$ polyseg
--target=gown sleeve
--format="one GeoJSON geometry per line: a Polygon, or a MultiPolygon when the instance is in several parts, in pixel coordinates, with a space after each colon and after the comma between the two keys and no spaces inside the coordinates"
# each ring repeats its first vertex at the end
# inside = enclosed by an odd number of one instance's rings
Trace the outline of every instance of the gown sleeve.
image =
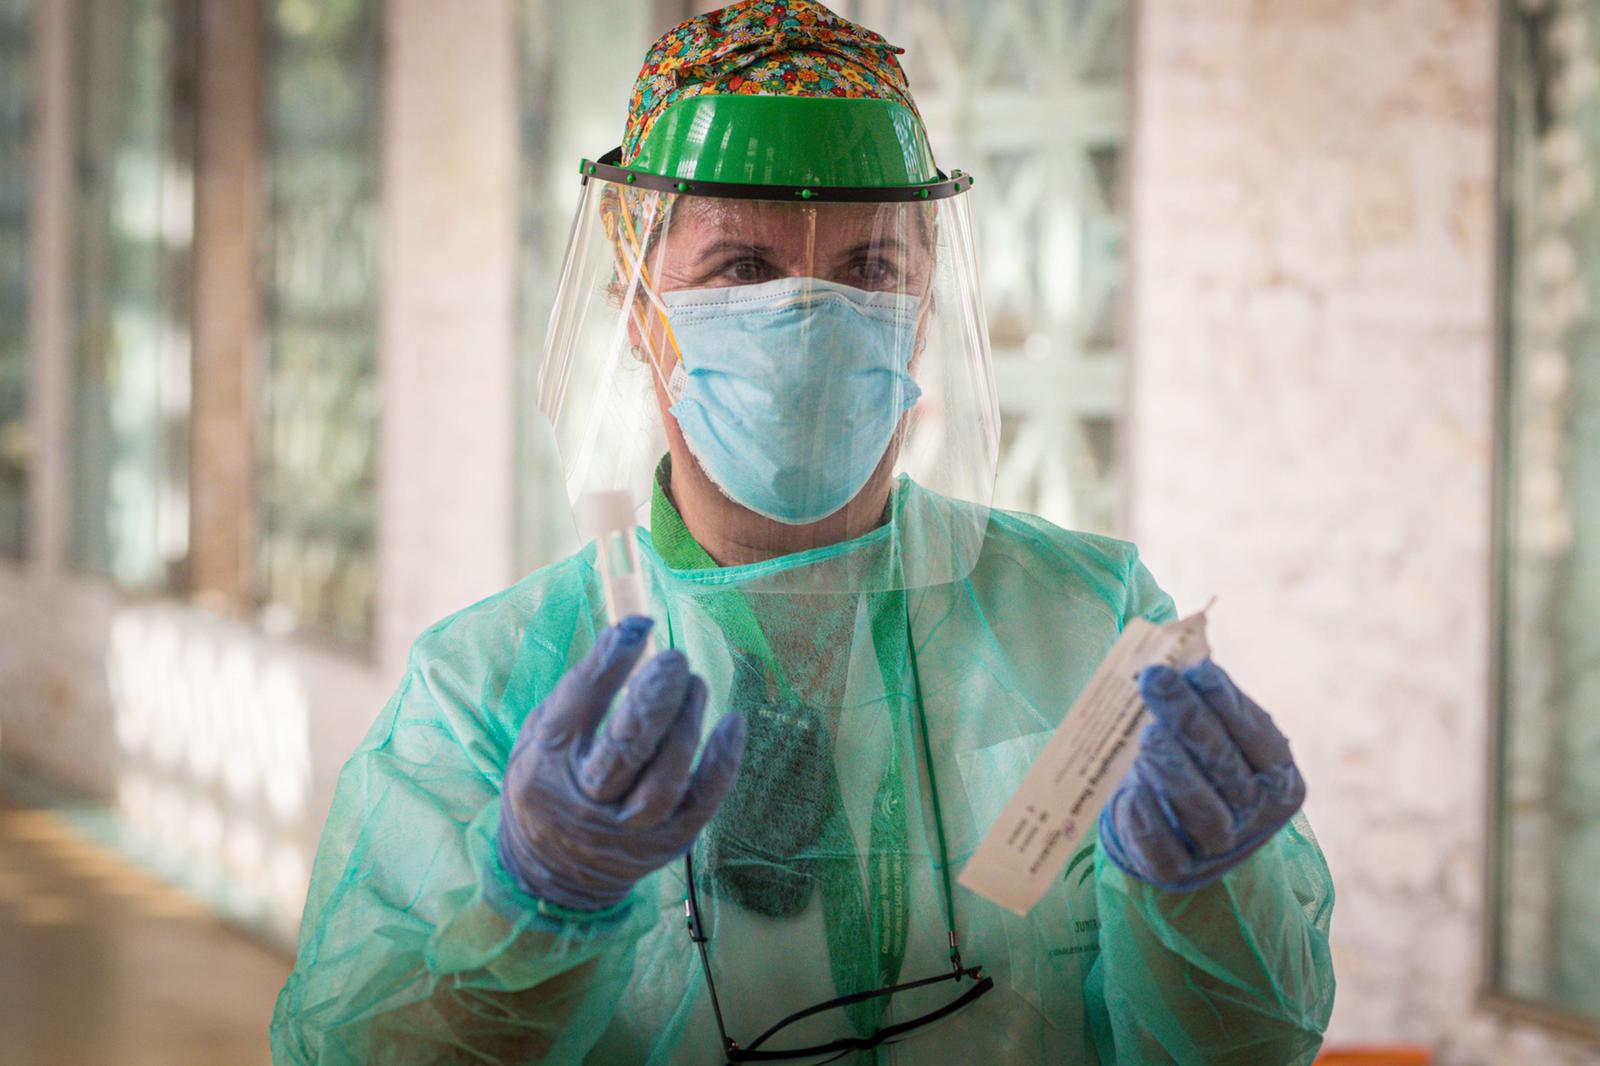
{"type": "MultiPolygon", "coordinates": [[[[1095,868],[1101,951],[1085,988],[1091,1031],[1100,1058],[1106,1063],[1309,1064],[1315,1058],[1332,1011],[1335,983],[1328,941],[1333,898],[1331,875],[1303,811],[1266,844],[1214,884],[1192,893],[1171,893],[1143,883],[1119,870],[1097,849],[1095,868]]],[[[1130,576],[1127,618],[1137,614],[1158,622],[1171,618],[1171,602],[1136,559],[1130,576]]]]}
{"type": "Polygon", "coordinates": [[[523,894],[500,865],[494,843],[505,760],[521,721],[564,670],[572,641],[552,639],[550,630],[574,632],[573,620],[557,620],[521,642],[536,654],[504,657],[546,665],[495,668],[494,645],[519,618],[504,604],[477,611],[477,621],[447,620],[418,641],[402,684],[341,774],[313,870],[295,967],[276,1003],[270,1043],[275,1063],[580,1063],[605,1027],[631,975],[637,943],[654,924],[660,909],[645,902],[658,886],[648,877],[623,904],[596,915],[566,912],[523,894]]]}

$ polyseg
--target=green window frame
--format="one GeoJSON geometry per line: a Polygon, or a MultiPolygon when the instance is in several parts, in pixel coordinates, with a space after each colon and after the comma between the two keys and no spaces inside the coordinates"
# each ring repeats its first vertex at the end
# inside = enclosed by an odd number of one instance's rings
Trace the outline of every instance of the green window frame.
{"type": "Polygon", "coordinates": [[[1600,188],[1600,0],[1538,5],[1517,1],[1502,6],[1501,248],[1495,529],[1494,698],[1496,717],[1491,773],[1488,980],[1490,1000],[1519,1013],[1600,1034],[1600,807],[1600,582],[1600,188]]]}
{"type": "Polygon", "coordinates": [[[0,0],[0,555],[20,559],[27,551],[27,504],[31,438],[28,422],[29,367],[28,348],[30,239],[35,91],[34,43],[36,23],[33,0],[0,0]]]}
{"type": "Polygon", "coordinates": [[[195,0],[129,0],[78,7],[74,308],[71,561],[81,570],[105,576],[125,590],[162,591],[183,587],[188,545],[189,322],[193,223],[195,0]]]}
{"type": "Polygon", "coordinates": [[[372,630],[377,563],[375,550],[380,228],[381,6],[376,0],[269,0],[266,5],[263,132],[266,162],[262,311],[263,336],[258,415],[257,597],[273,630],[308,629],[345,642],[364,643],[372,630]]]}

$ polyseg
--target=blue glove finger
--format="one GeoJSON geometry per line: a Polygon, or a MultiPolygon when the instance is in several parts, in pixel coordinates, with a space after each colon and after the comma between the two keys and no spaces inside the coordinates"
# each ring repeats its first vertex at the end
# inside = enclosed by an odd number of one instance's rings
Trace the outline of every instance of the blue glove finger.
{"type": "Polygon", "coordinates": [[[1149,789],[1138,785],[1118,787],[1103,810],[1099,823],[1100,843],[1112,863],[1133,877],[1157,885],[1181,881],[1194,862],[1183,842],[1171,829],[1156,797],[1149,789]]]}
{"type": "Polygon", "coordinates": [[[688,786],[696,749],[699,745],[707,691],[705,682],[691,674],[680,714],[661,744],[656,756],[642,771],[618,818],[631,828],[647,828],[657,825],[674,812],[688,786]]]}
{"type": "Polygon", "coordinates": [[[687,661],[682,652],[668,649],[655,656],[632,680],[627,695],[582,761],[577,775],[586,794],[597,803],[611,803],[621,798],[634,786],[640,770],[654,757],[663,740],[681,714],[690,679],[687,661]]]}
{"type": "Polygon", "coordinates": [[[1229,730],[1211,711],[1198,693],[1170,667],[1160,665],[1147,668],[1139,676],[1140,693],[1153,716],[1166,727],[1190,754],[1228,802],[1236,807],[1247,803],[1251,771],[1229,730]]]}
{"type": "Polygon", "coordinates": [[[1135,762],[1136,780],[1155,797],[1172,832],[1184,842],[1189,853],[1196,858],[1225,853],[1235,844],[1235,821],[1233,811],[1195,761],[1187,748],[1164,726],[1153,722],[1142,731],[1140,751],[1135,762]]]}
{"type": "Polygon", "coordinates": [[[669,828],[677,838],[681,849],[686,850],[702,827],[714,815],[737,776],[747,736],[747,723],[740,714],[727,714],[713,729],[682,801],[663,829],[669,828]]]}
{"type": "Polygon", "coordinates": [[[1238,688],[1227,674],[1208,658],[1185,671],[1184,678],[1202,697],[1220,719],[1236,743],[1253,771],[1266,771],[1292,765],[1293,760],[1287,740],[1264,711],[1238,688]]]}
{"type": "Polygon", "coordinates": [[[551,695],[541,706],[538,718],[530,722],[533,741],[546,749],[558,747],[589,735],[603,717],[645,646],[646,638],[653,623],[644,616],[629,616],[617,625],[604,630],[587,656],[563,677],[551,695]]]}
{"type": "Polygon", "coordinates": [[[1292,762],[1287,766],[1276,768],[1258,775],[1262,783],[1263,805],[1269,813],[1281,822],[1287,821],[1304,803],[1307,791],[1304,779],[1296,765],[1292,762]]]}

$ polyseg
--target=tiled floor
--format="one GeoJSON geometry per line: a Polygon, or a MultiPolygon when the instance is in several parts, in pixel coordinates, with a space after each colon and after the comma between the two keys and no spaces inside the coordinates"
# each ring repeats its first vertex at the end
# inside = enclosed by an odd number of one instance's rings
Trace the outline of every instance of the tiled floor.
{"type": "Polygon", "coordinates": [[[265,1037],[274,999],[289,970],[290,960],[219,923],[200,907],[77,834],[60,816],[0,791],[0,1064],[7,1066],[236,1066],[269,1062],[265,1037]]]}

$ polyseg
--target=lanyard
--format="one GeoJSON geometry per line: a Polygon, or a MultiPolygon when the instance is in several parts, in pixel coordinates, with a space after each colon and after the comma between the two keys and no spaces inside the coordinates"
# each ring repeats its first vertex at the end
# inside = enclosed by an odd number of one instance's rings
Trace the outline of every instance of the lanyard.
{"type": "MultiPolygon", "coordinates": [[[[815,872],[821,891],[831,973],[840,994],[896,984],[904,960],[909,922],[908,873],[908,832],[903,763],[898,729],[871,809],[867,893],[863,894],[858,868],[852,858],[856,850],[838,791],[818,799],[832,804],[822,844],[831,858],[819,863],[815,872]],[[859,947],[870,939],[871,953],[864,958],[859,947]]],[[[914,653],[910,652],[909,610],[903,590],[869,594],[872,639],[886,697],[892,701],[903,690],[904,664],[910,659],[920,731],[932,774],[931,756],[914,653]]],[[[801,702],[781,667],[749,602],[737,591],[706,593],[704,609],[735,647],[762,662],[783,698],[801,702]]],[[[708,569],[718,565],[695,541],[657,478],[652,504],[651,538],[665,565],[677,570],[708,569]]],[[[846,1007],[853,1025],[864,1035],[875,1030],[886,1002],[875,998],[846,1007]]],[[[936,820],[943,858],[943,827],[935,796],[936,820]]],[[[944,870],[947,913],[952,904],[948,870],[944,870]]],[[[668,641],[674,640],[669,616],[668,641]]]]}

